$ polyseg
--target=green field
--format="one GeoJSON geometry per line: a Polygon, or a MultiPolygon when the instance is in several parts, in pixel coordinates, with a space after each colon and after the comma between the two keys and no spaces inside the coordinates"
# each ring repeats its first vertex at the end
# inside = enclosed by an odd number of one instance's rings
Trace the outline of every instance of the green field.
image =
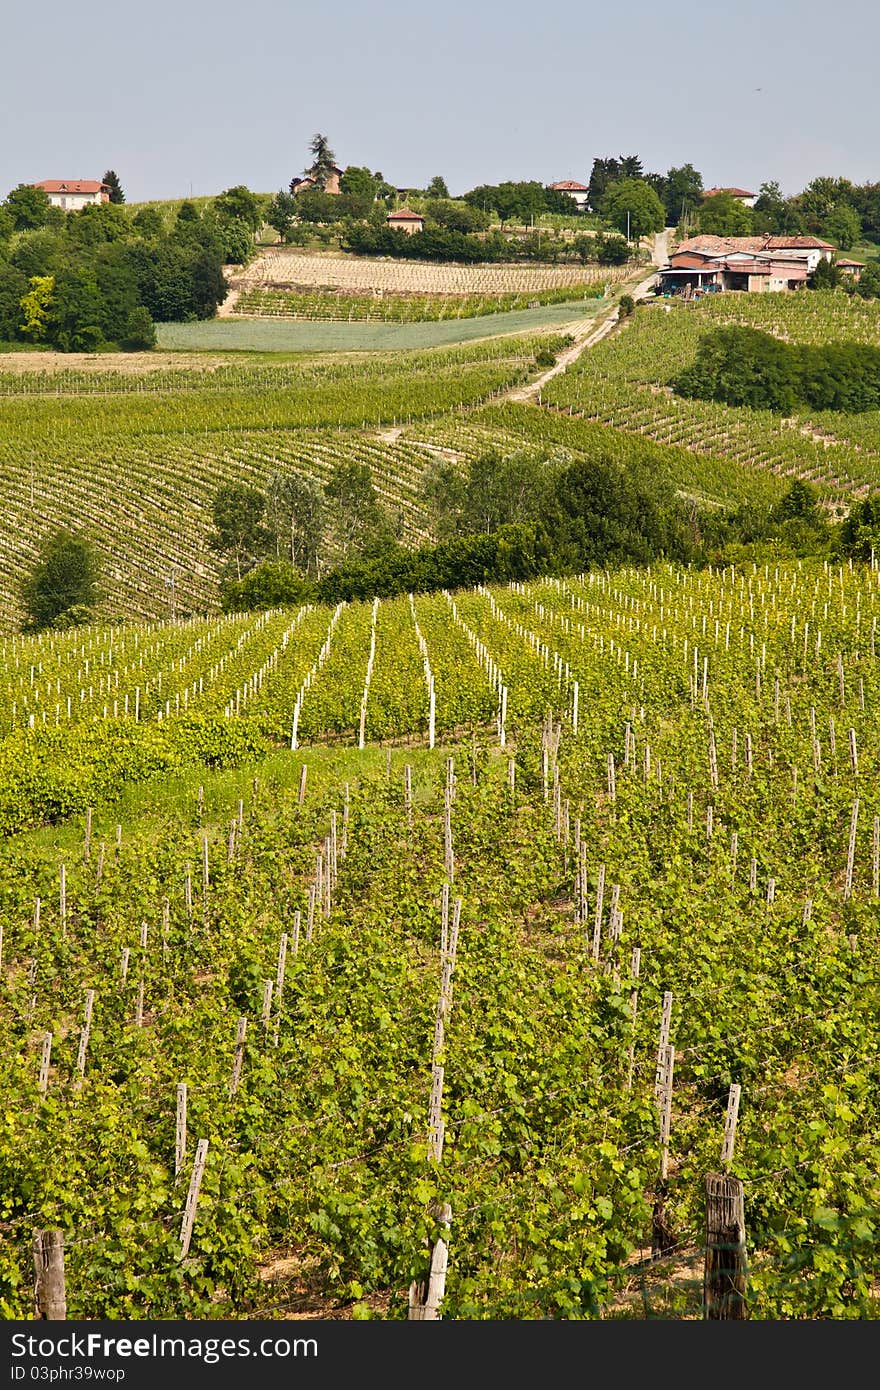
{"type": "Polygon", "coordinates": [[[472,341],[492,336],[536,332],[591,318],[608,304],[601,300],[578,301],[473,318],[418,323],[316,322],[223,319],[189,324],[158,324],[157,329],[159,347],[164,349],[281,352],[409,351],[472,341]]]}

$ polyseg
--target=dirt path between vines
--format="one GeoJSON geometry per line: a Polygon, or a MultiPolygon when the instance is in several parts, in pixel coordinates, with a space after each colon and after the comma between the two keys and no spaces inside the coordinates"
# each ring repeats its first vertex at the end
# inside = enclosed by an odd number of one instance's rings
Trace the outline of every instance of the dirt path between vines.
{"type": "MultiPolygon", "coordinates": [[[[587,323],[575,322],[568,330],[576,341],[561,352],[553,366],[527,385],[515,388],[503,398],[515,402],[529,402],[538,398],[546,383],[569,367],[586,349],[594,346],[609,334],[619,321],[619,307],[615,305],[598,323],[594,320],[587,323]]],[[[653,271],[641,280],[630,292],[636,300],[654,286],[657,273],[653,271]]],[[[560,331],[565,331],[567,325],[560,325],[560,331]]],[[[625,284],[622,289],[626,292],[625,284]]]]}

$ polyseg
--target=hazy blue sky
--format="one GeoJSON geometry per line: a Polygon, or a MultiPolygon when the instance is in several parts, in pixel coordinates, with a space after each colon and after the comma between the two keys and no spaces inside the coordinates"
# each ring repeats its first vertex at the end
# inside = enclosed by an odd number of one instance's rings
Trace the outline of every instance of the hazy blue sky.
{"type": "Polygon", "coordinates": [[[818,0],[698,0],[687,6],[644,0],[564,0],[546,8],[533,0],[446,0],[426,6],[412,0],[302,4],[295,0],[78,0],[3,0],[4,63],[0,89],[0,197],[21,180],[100,176],[108,166],[117,170],[129,200],[213,193],[240,181],[261,192],[279,189],[304,168],[311,134],[325,132],[341,164],[366,164],[400,186],[423,186],[435,172],[444,175],[453,192],[508,178],[587,180],[594,155],[639,153],[648,172],[691,160],[709,184],[756,186],[774,177],[792,194],[816,174],[840,174],[857,181],[880,180],[879,6],[876,0],[853,0],[841,11],[818,0]]]}

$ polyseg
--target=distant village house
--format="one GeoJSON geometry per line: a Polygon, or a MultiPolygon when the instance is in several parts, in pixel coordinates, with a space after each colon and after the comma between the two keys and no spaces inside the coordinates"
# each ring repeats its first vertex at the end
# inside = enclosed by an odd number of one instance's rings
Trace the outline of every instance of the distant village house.
{"type": "MultiPolygon", "coordinates": [[[[333,165],[327,175],[322,190],[328,194],[337,195],[341,194],[340,179],[345,170],[333,165]]],[[[314,178],[306,175],[302,177],[295,177],[290,184],[290,192],[294,195],[320,186],[314,178]]]]}
{"type": "Polygon", "coordinates": [[[717,292],[723,291],[776,292],[803,289],[820,260],[831,260],[835,249],[832,244],[810,236],[774,236],[722,237],[703,234],[683,241],[660,272],[661,290],[672,293],[717,292]]]}
{"type": "Polygon", "coordinates": [[[757,200],[757,194],[740,188],[730,187],[726,188],[714,187],[703,192],[703,196],[704,200],[715,196],[719,194],[727,194],[734,198],[748,208],[754,208],[757,200]]]}
{"type": "Polygon", "coordinates": [[[99,181],[89,180],[44,180],[32,185],[45,191],[49,198],[50,204],[68,211],[76,211],[88,205],[97,205],[110,202],[110,191],[107,185],[99,181]]]}
{"type": "Polygon", "coordinates": [[[422,231],[424,226],[424,220],[421,215],[407,208],[403,208],[387,214],[386,223],[390,228],[402,231],[407,234],[411,235],[422,231]]]}
{"type": "Polygon", "coordinates": [[[581,183],[571,180],[561,180],[550,185],[551,190],[561,192],[570,198],[576,205],[579,212],[586,211],[589,197],[589,188],[581,183]]]}

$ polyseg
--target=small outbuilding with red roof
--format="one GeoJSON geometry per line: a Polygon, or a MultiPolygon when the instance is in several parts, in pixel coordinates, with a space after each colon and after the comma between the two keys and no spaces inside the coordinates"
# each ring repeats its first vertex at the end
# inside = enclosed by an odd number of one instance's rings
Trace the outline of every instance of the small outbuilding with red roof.
{"type": "Polygon", "coordinates": [[[388,214],[386,221],[390,228],[402,231],[410,235],[423,231],[424,221],[422,215],[407,208],[402,208],[388,214]]]}

